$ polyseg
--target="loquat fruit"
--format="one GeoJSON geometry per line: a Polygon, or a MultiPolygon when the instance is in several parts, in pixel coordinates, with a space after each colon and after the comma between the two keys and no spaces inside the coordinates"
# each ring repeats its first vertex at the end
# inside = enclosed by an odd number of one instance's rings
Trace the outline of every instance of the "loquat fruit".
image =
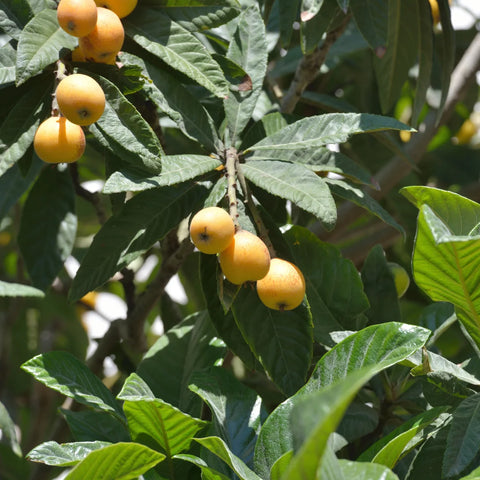
{"type": "Polygon", "coordinates": [[[395,286],[397,293],[398,298],[400,298],[404,295],[408,288],[410,283],[410,279],[408,274],[406,270],[400,265],[394,262],[386,262],[394,279],[395,286]]]}
{"type": "Polygon", "coordinates": [[[257,236],[245,230],[240,230],[234,236],[227,248],[219,253],[219,260],[222,271],[225,276],[231,283],[239,285],[249,281],[255,281],[264,277],[268,273],[270,262],[270,255],[268,249],[263,241],[257,236]]]}
{"type": "Polygon", "coordinates": [[[109,9],[113,11],[117,14],[119,18],[123,18],[130,14],[135,8],[137,4],[137,0],[94,0],[97,6],[109,9]]]}
{"type": "Polygon", "coordinates": [[[298,267],[290,262],[277,258],[273,258],[270,262],[270,267],[268,272],[265,277],[257,281],[257,292],[260,299],[264,305],[271,309],[280,310],[291,310],[299,306],[303,300],[305,294],[306,286],[304,276],[298,267]]]}
{"type": "Polygon", "coordinates": [[[220,252],[226,248],[232,240],[235,233],[235,227],[233,221],[228,213],[220,207],[208,207],[201,210],[194,215],[190,224],[190,233],[191,239],[195,246],[202,252],[208,254],[215,254],[220,252]]]}
{"type": "Polygon", "coordinates": [[[84,62],[86,61],[85,56],[80,46],[78,44],[72,51],[72,61],[75,62],[84,62]]]}
{"type": "Polygon", "coordinates": [[[117,14],[111,10],[101,7],[97,7],[97,22],[95,28],[87,35],[79,39],[79,44],[87,60],[99,63],[113,63],[123,44],[124,38],[124,29],[122,23],[117,14]]]}
{"type": "Polygon", "coordinates": [[[44,161],[48,163],[71,163],[77,161],[83,154],[85,150],[86,142],[84,133],[81,127],[71,122],[64,117],[52,116],[40,124],[34,136],[34,149],[38,156],[44,161]]]}
{"type": "Polygon", "coordinates": [[[68,76],[61,80],[56,89],[56,96],[59,108],[64,116],[70,121],[78,125],[86,126],[96,122],[101,116],[105,107],[105,95],[100,85],[94,79],[87,75],[77,73],[68,76]]]}
{"type": "Polygon", "coordinates": [[[57,9],[57,17],[60,27],[69,34],[76,37],[82,37],[87,35],[94,29],[97,22],[97,7],[94,0],[60,0],[57,9]]]}

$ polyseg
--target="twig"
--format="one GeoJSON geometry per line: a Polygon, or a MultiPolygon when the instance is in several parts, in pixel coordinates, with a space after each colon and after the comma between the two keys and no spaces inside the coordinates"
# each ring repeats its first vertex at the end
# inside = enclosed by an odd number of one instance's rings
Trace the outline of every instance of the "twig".
{"type": "Polygon", "coordinates": [[[292,113],[306,88],[316,77],[322,64],[324,63],[329,50],[336,40],[342,35],[350,20],[350,15],[346,15],[341,24],[336,28],[328,32],[324,41],[321,47],[317,47],[312,53],[304,56],[297,67],[294,78],[287,92],[283,98],[281,106],[281,111],[285,113],[292,113]]]}
{"type": "Polygon", "coordinates": [[[225,175],[227,179],[228,185],[227,192],[229,203],[229,209],[230,215],[234,223],[236,232],[240,228],[238,218],[239,218],[237,200],[236,192],[237,184],[236,186],[237,176],[238,157],[237,150],[233,147],[229,147],[226,152],[226,158],[225,167],[226,171],[225,175]]]}
{"type": "MultiPolygon", "coordinates": [[[[436,112],[432,111],[426,117],[421,131],[413,135],[411,140],[405,147],[406,152],[416,165],[420,162],[429,144],[437,132],[439,127],[446,123],[454,111],[456,104],[463,98],[474,81],[477,72],[480,68],[480,34],[477,34],[466,51],[453,72],[449,92],[440,121],[436,124],[436,112]]],[[[375,175],[374,182],[380,186],[380,190],[369,190],[368,193],[377,200],[381,199],[393,188],[398,184],[399,180],[406,176],[412,170],[412,165],[396,155],[375,175]]],[[[318,221],[310,229],[321,238],[332,241],[342,235],[357,218],[363,214],[363,209],[347,201],[338,208],[338,218],[343,221],[331,234],[324,231],[318,221]]]]}

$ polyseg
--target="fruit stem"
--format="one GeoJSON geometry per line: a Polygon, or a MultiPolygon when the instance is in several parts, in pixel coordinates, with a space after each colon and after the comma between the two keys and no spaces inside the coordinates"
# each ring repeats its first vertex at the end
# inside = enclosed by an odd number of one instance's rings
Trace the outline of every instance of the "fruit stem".
{"type": "Polygon", "coordinates": [[[62,79],[63,80],[67,75],[65,63],[60,59],[56,61],[55,80],[55,92],[51,95],[53,96],[52,103],[52,116],[62,116],[61,112],[58,106],[56,95],[56,88],[62,79]]]}
{"type": "Polygon", "coordinates": [[[235,226],[235,231],[238,231],[240,227],[238,219],[239,218],[237,201],[236,190],[237,175],[238,169],[238,157],[237,150],[233,147],[231,147],[226,150],[226,161],[225,166],[226,170],[227,184],[228,185],[227,192],[229,203],[229,212],[235,226]]]}
{"type": "Polygon", "coordinates": [[[275,249],[269,237],[267,229],[254,202],[254,200],[249,187],[248,186],[242,171],[240,167],[237,170],[237,176],[242,187],[245,197],[245,201],[253,218],[260,237],[268,248],[271,257],[274,258],[277,256],[275,249]]]}

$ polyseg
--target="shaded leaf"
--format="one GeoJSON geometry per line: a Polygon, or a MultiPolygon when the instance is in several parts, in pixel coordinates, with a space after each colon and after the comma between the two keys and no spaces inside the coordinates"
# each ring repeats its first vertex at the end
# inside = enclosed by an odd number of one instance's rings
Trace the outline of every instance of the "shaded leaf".
{"type": "Polygon", "coordinates": [[[297,20],[300,4],[300,0],[279,0],[278,5],[279,10],[280,32],[280,36],[282,47],[286,48],[289,46],[293,29],[292,30],[293,23],[297,20]]]}
{"type": "Polygon", "coordinates": [[[15,283],[6,282],[0,280],[0,297],[44,297],[44,292],[36,288],[26,285],[15,283]]]}
{"type": "Polygon", "coordinates": [[[32,12],[28,3],[27,0],[17,0],[14,2],[7,0],[0,0],[0,30],[12,38],[16,40],[20,39],[21,32],[24,27],[32,16],[32,12]]]}
{"type": "Polygon", "coordinates": [[[387,35],[388,15],[389,3],[382,0],[350,0],[350,6],[354,20],[360,32],[377,56],[383,53],[387,43],[387,35]]]}
{"type": "Polygon", "coordinates": [[[189,454],[178,454],[173,458],[178,459],[184,461],[189,462],[199,467],[202,473],[202,480],[229,480],[229,477],[228,477],[208,466],[208,464],[202,459],[193,455],[189,454]]]}
{"type": "Polygon", "coordinates": [[[15,454],[20,457],[22,456],[21,448],[17,438],[16,428],[15,424],[9,414],[7,409],[4,404],[0,401],[0,430],[2,437],[3,443],[7,444],[15,454]]]}
{"type": "MultiPolygon", "coordinates": [[[[2,85],[13,82],[15,81],[16,69],[16,51],[10,43],[7,43],[0,48],[0,85],[2,85]]],[[[0,28],[1,30],[2,17],[1,19],[2,12],[0,9],[0,28]]]]}

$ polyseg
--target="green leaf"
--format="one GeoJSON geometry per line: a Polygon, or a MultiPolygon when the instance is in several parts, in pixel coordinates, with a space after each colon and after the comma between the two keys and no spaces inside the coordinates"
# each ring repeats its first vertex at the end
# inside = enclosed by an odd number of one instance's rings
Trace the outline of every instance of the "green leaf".
{"type": "Polygon", "coordinates": [[[212,367],[209,369],[194,373],[191,378],[190,389],[202,398],[206,402],[213,414],[214,428],[214,434],[224,440],[231,452],[245,462],[248,467],[253,468],[253,452],[261,424],[268,414],[262,404],[261,398],[257,396],[255,392],[241,383],[228,371],[220,367],[212,367]]]}
{"type": "Polygon", "coordinates": [[[447,405],[457,407],[461,401],[475,393],[475,390],[466,386],[463,382],[453,375],[445,372],[429,372],[422,378],[423,382],[423,394],[428,403],[433,406],[445,406],[447,405]]]}
{"type": "Polygon", "coordinates": [[[28,3],[26,0],[17,0],[14,2],[7,0],[0,0],[0,31],[1,31],[12,38],[18,41],[22,30],[32,16],[32,12],[28,3]]]}
{"type": "MultiPolygon", "coordinates": [[[[373,375],[391,366],[404,360],[424,345],[430,333],[427,329],[399,323],[392,322],[368,327],[356,333],[349,336],[326,353],[318,363],[309,380],[296,395],[288,399],[272,412],[262,427],[255,451],[255,466],[260,475],[268,479],[268,473],[273,463],[285,453],[294,447],[289,425],[290,414],[299,397],[303,397],[307,393],[316,391],[330,385],[344,378],[351,373],[361,369],[373,375]]],[[[344,407],[348,406],[349,401],[344,407]]]]}
{"type": "Polygon", "coordinates": [[[17,49],[16,78],[16,84],[19,86],[31,77],[37,75],[46,67],[59,59],[59,53],[62,48],[73,49],[77,43],[77,39],[68,34],[60,28],[57,19],[56,10],[45,9],[30,20],[21,33],[17,49]]]}
{"type": "Polygon", "coordinates": [[[123,53],[120,58],[123,63],[138,65],[142,68],[143,75],[152,80],[144,84],[143,90],[159,109],[171,118],[187,137],[197,141],[209,151],[216,151],[221,144],[213,120],[205,108],[189,90],[163,67],[131,54],[123,53]]]}
{"type": "Polygon", "coordinates": [[[280,311],[269,309],[261,303],[255,291],[246,283],[240,289],[232,306],[232,310],[235,320],[245,339],[259,361],[276,385],[287,395],[291,395],[304,384],[312,356],[313,327],[310,313],[307,307],[303,304],[293,310],[287,311],[280,311]]]}
{"type": "Polygon", "coordinates": [[[329,231],[335,226],[337,212],[335,203],[325,180],[319,177],[309,169],[299,164],[272,160],[253,160],[240,166],[246,178],[254,184],[270,193],[291,201],[306,211],[316,216],[329,231]]]}
{"type": "Polygon", "coordinates": [[[145,5],[154,7],[188,30],[193,31],[202,31],[223,25],[237,16],[240,12],[240,5],[237,0],[196,0],[193,2],[190,0],[147,0],[138,5],[136,9],[140,9],[145,5]]]}
{"type": "Polygon", "coordinates": [[[18,242],[29,274],[34,286],[44,291],[50,286],[61,269],[65,261],[71,253],[75,240],[77,225],[77,219],[75,211],[75,193],[69,170],[61,171],[55,167],[43,169],[28,196],[23,209],[18,237],[18,242]]]}
{"type": "Polygon", "coordinates": [[[1,401],[0,404],[0,431],[2,435],[2,442],[8,445],[16,456],[22,457],[22,453],[20,445],[18,441],[17,436],[15,424],[10,416],[8,411],[5,406],[1,401]]]}
{"type": "Polygon", "coordinates": [[[236,31],[234,33],[226,56],[241,66],[250,77],[252,84],[252,89],[247,91],[230,92],[229,96],[224,101],[224,107],[228,126],[232,140],[241,134],[251,117],[262,89],[263,81],[266,72],[268,56],[264,23],[257,6],[253,6],[244,10],[240,16],[236,31]]]}
{"type": "Polygon", "coordinates": [[[447,438],[445,453],[443,457],[443,462],[442,469],[444,477],[452,477],[463,472],[477,455],[480,438],[479,420],[480,416],[480,394],[477,393],[462,401],[459,406],[455,409],[447,438]]]}
{"type": "Polygon", "coordinates": [[[109,412],[121,418],[123,417],[120,407],[112,394],[101,381],[101,380],[90,371],[87,366],[71,354],[66,352],[57,351],[53,351],[38,355],[24,363],[21,368],[35,377],[35,379],[50,388],[85,405],[96,408],[105,412],[109,412]]]}
{"type": "Polygon", "coordinates": [[[419,67],[417,83],[412,113],[411,122],[413,126],[417,125],[419,116],[424,106],[428,89],[430,85],[433,62],[433,50],[434,46],[433,37],[433,26],[430,5],[427,0],[417,2],[416,7],[419,11],[419,21],[418,26],[419,30],[418,37],[419,41],[418,52],[418,61],[419,67]]]}
{"type": "Polygon", "coordinates": [[[390,0],[388,4],[388,33],[385,53],[379,59],[378,55],[374,60],[375,73],[377,80],[381,106],[383,114],[389,112],[394,103],[398,99],[402,87],[408,76],[408,72],[416,60],[418,52],[418,29],[419,19],[416,4],[419,0],[390,0]]]}
{"type": "Polygon", "coordinates": [[[188,449],[192,439],[208,423],[189,416],[171,405],[159,399],[144,399],[138,397],[134,400],[125,400],[123,406],[133,441],[137,441],[156,450],[160,449],[169,458],[188,449]]]}
{"type": "Polygon", "coordinates": [[[90,74],[101,85],[106,97],[105,109],[99,120],[89,128],[97,140],[125,162],[148,172],[157,173],[161,170],[161,156],[163,151],[158,138],[150,126],[137,110],[123,95],[115,85],[103,77],[90,74]]]}
{"type": "Polygon", "coordinates": [[[287,48],[289,46],[293,29],[292,28],[293,23],[297,20],[300,4],[300,0],[279,0],[278,5],[279,12],[280,30],[280,38],[282,47],[287,48]]]}
{"type": "Polygon", "coordinates": [[[450,6],[448,0],[438,0],[438,4],[440,16],[440,21],[442,29],[442,33],[440,37],[439,47],[440,51],[439,56],[439,62],[441,66],[441,73],[440,77],[441,89],[441,97],[437,112],[437,119],[440,119],[450,86],[451,77],[455,64],[456,49],[455,32],[451,20],[451,15],[450,6]]]}
{"type": "MultiPolygon", "coordinates": [[[[270,475],[270,480],[280,480],[287,469],[290,462],[293,456],[293,450],[290,450],[277,459],[271,468],[270,475]]],[[[343,480],[342,478],[337,480],[343,480]]]]}
{"type": "Polygon", "coordinates": [[[376,245],[369,253],[364,262],[361,273],[364,288],[370,304],[370,307],[366,314],[372,324],[376,324],[391,321],[401,321],[401,316],[397,293],[393,276],[388,265],[383,249],[380,245],[376,245]]]}
{"type": "Polygon", "coordinates": [[[201,282],[203,293],[208,309],[210,319],[219,335],[224,340],[226,344],[245,364],[250,369],[257,369],[259,366],[254,355],[239,329],[235,321],[233,314],[230,310],[226,312],[219,298],[224,296],[221,290],[223,283],[223,279],[216,256],[202,254],[200,257],[200,268],[201,282]]]}
{"type": "Polygon", "coordinates": [[[115,172],[108,178],[103,190],[107,194],[130,191],[139,191],[181,183],[213,170],[222,164],[219,160],[208,156],[190,154],[188,155],[167,155],[162,157],[162,169],[161,174],[147,177],[141,175],[137,172],[126,169],[122,171],[115,172]]]}
{"type": "Polygon", "coordinates": [[[204,87],[218,97],[223,98],[228,94],[228,85],[220,67],[212,58],[208,51],[194,35],[179,24],[173,21],[167,16],[157,10],[148,8],[142,8],[127,18],[124,23],[127,34],[138,44],[173,68],[178,70],[204,87]]]}
{"type": "Polygon", "coordinates": [[[294,226],[285,233],[285,239],[288,243],[293,256],[293,261],[301,270],[306,280],[307,294],[314,324],[314,336],[317,341],[330,346],[335,345],[330,336],[330,332],[345,329],[356,330],[359,315],[368,308],[368,301],[363,291],[363,287],[357,271],[352,262],[342,257],[340,251],[336,246],[323,242],[304,227],[294,226]]]}
{"type": "MultiPolygon", "coordinates": [[[[114,273],[120,269],[118,263],[121,256],[144,229],[151,227],[155,230],[155,234],[151,240],[151,245],[168,233],[171,229],[177,225],[180,219],[184,218],[191,212],[191,205],[196,203],[196,199],[200,196],[206,195],[205,187],[193,184],[184,184],[180,186],[173,186],[141,192],[128,201],[118,213],[109,218],[96,235],[80,266],[71,288],[69,298],[75,300],[108,281],[114,273]]],[[[146,246],[143,241],[141,250],[146,246]]]]}
{"type": "Polygon", "coordinates": [[[8,169],[0,178],[0,190],[2,194],[0,198],[0,220],[2,220],[9,212],[11,208],[15,205],[37,176],[44,164],[40,159],[34,158],[32,165],[28,171],[27,175],[23,176],[18,165],[15,165],[8,169]]]}
{"type": "Polygon", "coordinates": [[[39,445],[30,451],[27,455],[28,460],[54,466],[70,466],[75,465],[84,459],[91,452],[109,445],[109,442],[94,441],[96,442],[80,442],[59,444],[54,441],[48,441],[39,445]]]}
{"type": "Polygon", "coordinates": [[[363,133],[387,130],[391,129],[413,131],[410,127],[392,118],[372,114],[354,113],[331,113],[322,115],[307,117],[285,127],[279,131],[248,148],[247,151],[271,150],[295,150],[308,148],[321,147],[333,143],[344,143],[351,135],[363,133]]]}
{"type": "Polygon", "coordinates": [[[435,301],[447,301],[454,304],[457,316],[478,346],[480,343],[480,299],[476,294],[478,287],[478,269],[480,265],[477,252],[480,247],[480,235],[474,234],[480,221],[480,205],[457,194],[428,187],[410,187],[402,190],[406,197],[420,209],[413,258],[413,273],[416,284],[435,301]]]}
{"type": "Polygon", "coordinates": [[[99,480],[128,480],[135,479],[140,475],[146,472],[162,461],[166,457],[162,454],[150,449],[146,446],[135,443],[117,443],[92,452],[73,469],[65,478],[65,480],[83,480],[89,478],[99,480]]]}
{"type": "Polygon", "coordinates": [[[226,353],[223,345],[218,339],[214,339],[215,333],[206,312],[199,312],[187,318],[181,323],[160,337],[147,353],[137,369],[137,373],[148,385],[155,396],[191,415],[197,416],[201,415],[202,401],[192,392],[188,388],[191,376],[194,372],[213,365],[226,353]]]}
{"type": "Polygon", "coordinates": [[[44,292],[40,290],[30,286],[16,283],[5,282],[0,280],[0,297],[44,297],[44,292]]]}
{"type": "Polygon", "coordinates": [[[375,200],[361,189],[353,186],[342,180],[327,178],[325,180],[331,191],[333,193],[338,196],[358,205],[379,218],[384,222],[396,229],[401,233],[405,234],[403,227],[394,219],[390,213],[386,210],[375,200]]]}
{"type": "Polygon", "coordinates": [[[301,14],[301,18],[304,22],[308,21],[318,14],[325,0],[303,0],[300,8],[301,14]]]}
{"type": "Polygon", "coordinates": [[[372,445],[358,457],[358,460],[364,462],[372,462],[384,465],[390,468],[394,467],[400,458],[417,446],[422,440],[419,434],[442,414],[448,409],[444,407],[438,407],[426,411],[408,420],[372,445]],[[411,441],[418,437],[417,441],[413,442],[411,441]]]}
{"type": "Polygon", "coordinates": [[[2,175],[13,165],[24,156],[33,141],[36,130],[46,115],[51,105],[51,98],[52,84],[50,80],[42,78],[33,83],[28,89],[22,89],[21,93],[13,106],[5,116],[3,121],[0,126],[0,175],[2,175]]]}
{"type": "MultiPolygon", "coordinates": [[[[4,85],[15,81],[16,69],[16,51],[10,43],[7,43],[0,48],[0,85],[4,85]]],[[[2,13],[0,9],[0,29],[1,27],[1,17],[2,13]]]]}
{"type": "Polygon", "coordinates": [[[345,460],[339,460],[339,461],[344,477],[357,480],[399,480],[399,477],[389,469],[381,465],[364,463],[345,460]]]}
{"type": "Polygon", "coordinates": [[[387,35],[388,15],[389,3],[382,0],[350,0],[350,6],[354,20],[360,32],[372,49],[377,55],[381,54],[387,43],[387,35]]]}
{"type": "Polygon", "coordinates": [[[91,410],[87,410],[73,411],[65,409],[60,410],[71,432],[74,439],[81,442],[100,441],[115,443],[116,442],[127,442],[131,440],[126,427],[125,423],[116,416],[110,414],[106,415],[103,411],[91,410]]]}
{"type": "Polygon", "coordinates": [[[179,454],[174,456],[174,459],[177,459],[191,463],[199,467],[202,473],[202,480],[229,480],[229,477],[228,477],[208,466],[206,462],[202,459],[193,455],[187,454],[179,454]]]}
{"type": "Polygon", "coordinates": [[[480,480],[480,467],[474,470],[468,475],[464,477],[463,477],[459,480],[480,480]]]}
{"type": "Polygon", "coordinates": [[[261,480],[261,478],[255,474],[252,470],[245,465],[246,464],[231,452],[223,440],[217,437],[212,436],[203,438],[195,439],[195,441],[222,459],[238,476],[240,480],[261,480]]]}

